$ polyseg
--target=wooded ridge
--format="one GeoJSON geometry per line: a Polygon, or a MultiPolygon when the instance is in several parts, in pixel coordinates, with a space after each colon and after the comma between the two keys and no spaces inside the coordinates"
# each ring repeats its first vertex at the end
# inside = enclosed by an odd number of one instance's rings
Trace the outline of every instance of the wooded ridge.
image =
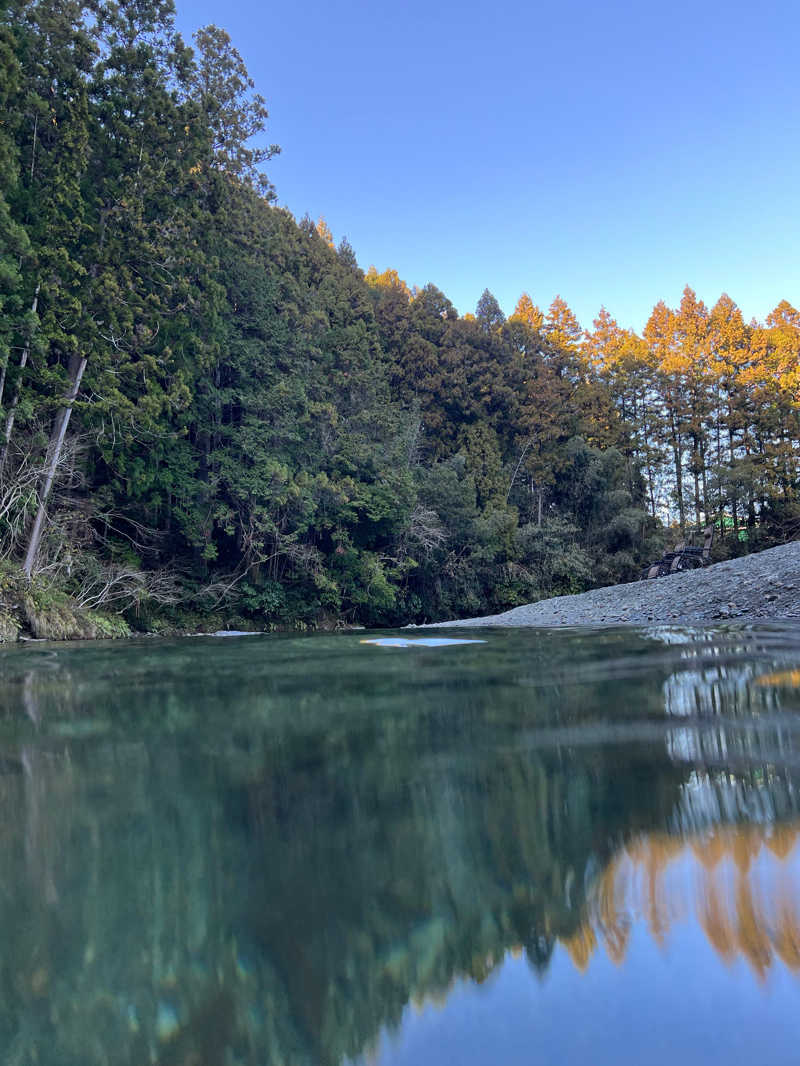
{"type": "Polygon", "coordinates": [[[191,49],[176,33],[170,0],[12,0],[3,5],[0,32],[0,563],[6,585],[18,587],[20,567],[40,598],[65,597],[81,611],[113,611],[141,629],[210,625],[313,626],[343,620],[383,626],[493,613],[533,600],[632,579],[677,531],[717,522],[717,559],[782,542],[800,532],[800,313],[783,299],[763,323],[748,322],[726,294],[709,310],[687,286],[677,309],[657,304],[642,336],[619,326],[605,309],[586,333],[561,297],[542,312],[525,293],[508,319],[487,289],[473,314],[460,315],[436,286],[410,287],[393,271],[361,270],[346,239],[336,247],[328,227],[278,209],[263,167],[279,149],[263,140],[268,113],[227,33],[212,25],[196,32],[191,49]]]}

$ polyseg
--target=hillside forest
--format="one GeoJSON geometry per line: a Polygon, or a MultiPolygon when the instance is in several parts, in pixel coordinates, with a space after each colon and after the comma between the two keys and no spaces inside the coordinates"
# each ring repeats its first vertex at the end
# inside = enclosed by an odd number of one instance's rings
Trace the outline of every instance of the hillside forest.
{"type": "Polygon", "coordinates": [[[436,286],[410,287],[392,270],[361,269],[346,238],[337,245],[324,221],[299,220],[278,206],[265,170],[278,148],[266,140],[267,110],[229,36],[214,25],[197,31],[191,47],[176,33],[170,0],[4,0],[0,25],[0,552],[2,573],[62,592],[80,609],[118,612],[134,627],[153,630],[187,619],[262,626],[392,625],[493,612],[536,599],[637,578],[642,565],[687,531],[717,522],[716,557],[781,543],[800,531],[800,311],[782,299],[764,322],[748,321],[727,294],[709,309],[687,285],[676,308],[659,301],[641,335],[620,326],[604,308],[586,331],[561,297],[541,310],[525,292],[508,319],[487,289],[472,314],[461,315],[436,286]]]}

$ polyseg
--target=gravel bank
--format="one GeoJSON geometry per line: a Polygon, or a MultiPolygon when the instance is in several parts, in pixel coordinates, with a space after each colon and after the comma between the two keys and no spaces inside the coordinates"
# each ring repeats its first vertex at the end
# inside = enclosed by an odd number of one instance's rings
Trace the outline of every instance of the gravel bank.
{"type": "Polygon", "coordinates": [[[661,578],[602,588],[577,595],[559,597],[521,606],[494,616],[438,623],[436,627],[467,626],[577,626],[584,625],[706,622],[731,618],[772,620],[785,619],[800,620],[800,540],[755,554],[716,564],[701,570],[683,572],[661,578]]]}

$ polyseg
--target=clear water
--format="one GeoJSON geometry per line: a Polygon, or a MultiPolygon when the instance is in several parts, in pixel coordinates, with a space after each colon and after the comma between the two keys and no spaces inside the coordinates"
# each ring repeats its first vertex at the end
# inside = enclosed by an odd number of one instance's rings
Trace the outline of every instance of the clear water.
{"type": "Polygon", "coordinates": [[[743,1064],[797,1062],[800,1024],[800,627],[760,627],[719,630],[469,630],[482,644],[394,647],[361,644],[367,633],[12,647],[0,653],[0,1061],[6,1066],[278,1066],[441,1066],[445,1064],[743,1064]]]}

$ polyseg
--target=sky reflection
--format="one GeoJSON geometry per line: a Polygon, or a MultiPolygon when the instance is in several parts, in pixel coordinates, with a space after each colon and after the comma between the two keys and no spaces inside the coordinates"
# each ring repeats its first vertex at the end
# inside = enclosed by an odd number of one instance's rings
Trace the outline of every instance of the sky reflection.
{"type": "Polygon", "coordinates": [[[522,948],[508,951],[482,983],[457,979],[444,997],[408,1006],[396,1031],[385,1031],[360,1062],[374,1066],[503,1064],[558,1063],[609,1063],[641,1066],[644,1051],[651,1066],[716,1062],[733,1063],[783,1061],[787,1044],[800,1036],[800,1020],[796,1009],[800,963],[800,825],[720,829],[682,841],[659,834],[638,836],[614,857],[587,894],[586,918],[573,936],[560,939],[545,972],[534,970],[522,948]]]}

